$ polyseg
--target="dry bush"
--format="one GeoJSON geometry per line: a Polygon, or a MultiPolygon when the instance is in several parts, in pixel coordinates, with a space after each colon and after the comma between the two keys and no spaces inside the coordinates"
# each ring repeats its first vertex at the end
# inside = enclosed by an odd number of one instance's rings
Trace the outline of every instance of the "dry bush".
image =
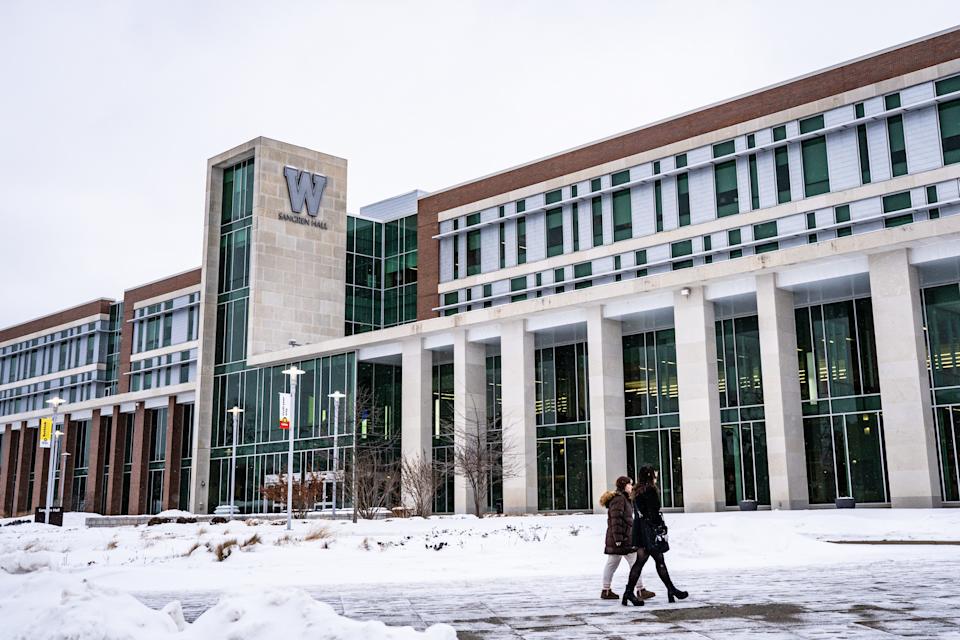
{"type": "Polygon", "coordinates": [[[257,545],[262,543],[262,539],[258,533],[254,533],[254,534],[241,544],[240,547],[244,549],[257,545]]]}
{"type": "Polygon", "coordinates": [[[118,548],[119,544],[119,539],[115,538],[113,539],[107,543],[106,548],[108,550],[113,550],[118,548]]]}
{"type": "Polygon", "coordinates": [[[329,540],[334,537],[333,533],[324,524],[319,526],[315,527],[308,532],[304,538],[305,541],[329,540]]]}
{"type": "MultiPolygon", "coordinates": [[[[306,518],[307,511],[314,510],[315,506],[323,498],[324,485],[319,473],[307,472],[306,477],[294,475],[292,486],[292,508],[294,517],[301,519],[306,518]]],[[[279,474],[277,484],[263,485],[260,489],[262,497],[276,503],[287,503],[287,474],[279,474]]]]}
{"type": "Polygon", "coordinates": [[[295,539],[289,534],[284,534],[284,535],[276,539],[273,544],[276,546],[282,546],[296,542],[295,539]]]}
{"type": "Polygon", "coordinates": [[[238,542],[235,538],[230,538],[212,547],[208,542],[208,548],[213,552],[215,557],[218,562],[222,562],[231,555],[233,547],[237,546],[238,542]]]}
{"type": "Polygon", "coordinates": [[[443,481],[443,477],[433,460],[431,455],[421,451],[419,455],[405,457],[402,461],[401,468],[401,482],[404,501],[413,515],[428,518],[432,512],[434,496],[443,481]]]}
{"type": "Polygon", "coordinates": [[[183,557],[188,557],[192,555],[196,550],[202,547],[199,541],[195,541],[191,546],[183,555],[183,557]]]}

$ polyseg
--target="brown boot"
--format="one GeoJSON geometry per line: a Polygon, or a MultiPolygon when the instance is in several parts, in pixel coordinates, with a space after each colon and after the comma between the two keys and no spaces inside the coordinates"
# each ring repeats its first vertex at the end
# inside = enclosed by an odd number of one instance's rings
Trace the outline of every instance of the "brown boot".
{"type": "Polygon", "coordinates": [[[616,600],[621,597],[610,589],[603,589],[601,593],[601,599],[605,599],[616,600]]]}
{"type": "Polygon", "coordinates": [[[641,587],[638,591],[637,594],[640,599],[644,600],[653,598],[656,594],[641,587]]]}

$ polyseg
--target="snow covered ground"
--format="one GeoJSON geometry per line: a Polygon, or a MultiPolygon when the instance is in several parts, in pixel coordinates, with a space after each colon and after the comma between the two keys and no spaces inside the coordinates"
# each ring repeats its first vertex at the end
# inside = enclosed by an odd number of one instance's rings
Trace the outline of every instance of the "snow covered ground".
{"type": "MultiPolygon", "coordinates": [[[[291,587],[345,586],[524,580],[597,577],[601,568],[605,515],[585,515],[472,518],[460,516],[369,521],[295,521],[292,533],[282,523],[236,521],[225,524],[186,524],[88,529],[82,526],[83,514],[68,514],[63,529],[33,523],[0,527],[0,618],[29,620],[40,611],[29,607],[38,594],[60,590],[62,611],[116,610],[128,593],[212,591],[232,593],[184,631],[202,637],[228,637],[206,633],[211,629],[243,623],[251,626],[241,637],[257,638],[257,620],[270,619],[270,610],[301,611],[286,638],[297,638],[317,624],[327,629],[351,623],[291,587]]],[[[823,570],[833,566],[847,570],[888,561],[916,561],[935,568],[940,560],[955,565],[960,553],[958,546],[928,546],[836,545],[829,540],[960,540],[960,509],[912,510],[859,509],[709,514],[667,514],[672,549],[668,559],[672,573],[705,575],[768,569],[823,570]]],[[[140,611],[149,628],[135,637],[158,637],[178,631],[176,611],[166,612],[140,611]]],[[[384,637],[395,631],[381,627],[379,631],[357,631],[367,640],[384,637]]],[[[430,629],[435,638],[452,637],[449,626],[430,629]]],[[[338,637],[353,638],[349,629],[338,637]]],[[[650,569],[647,582],[656,581],[650,569]]]]}

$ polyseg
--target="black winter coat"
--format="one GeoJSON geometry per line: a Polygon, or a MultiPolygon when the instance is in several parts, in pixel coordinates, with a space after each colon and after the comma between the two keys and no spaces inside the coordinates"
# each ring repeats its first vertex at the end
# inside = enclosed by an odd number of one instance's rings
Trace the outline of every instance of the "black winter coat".
{"type": "Polygon", "coordinates": [[[653,486],[648,486],[645,490],[634,498],[634,505],[635,511],[638,517],[634,519],[631,540],[633,546],[638,547],[643,546],[640,524],[640,517],[644,518],[655,528],[665,525],[661,511],[661,504],[659,494],[659,490],[653,486]]]}
{"type": "Polygon", "coordinates": [[[605,554],[614,555],[625,555],[631,553],[636,550],[631,544],[631,529],[634,518],[634,510],[630,500],[626,493],[617,490],[605,505],[608,509],[608,520],[605,541],[605,554]]]}

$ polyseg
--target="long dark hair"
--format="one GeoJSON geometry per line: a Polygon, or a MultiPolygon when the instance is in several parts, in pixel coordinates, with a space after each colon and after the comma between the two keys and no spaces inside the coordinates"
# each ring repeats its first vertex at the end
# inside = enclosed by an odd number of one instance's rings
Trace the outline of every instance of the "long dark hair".
{"type": "Polygon", "coordinates": [[[643,465],[637,472],[637,477],[633,491],[633,497],[640,495],[650,488],[657,489],[655,479],[656,469],[650,465],[643,465]]]}

